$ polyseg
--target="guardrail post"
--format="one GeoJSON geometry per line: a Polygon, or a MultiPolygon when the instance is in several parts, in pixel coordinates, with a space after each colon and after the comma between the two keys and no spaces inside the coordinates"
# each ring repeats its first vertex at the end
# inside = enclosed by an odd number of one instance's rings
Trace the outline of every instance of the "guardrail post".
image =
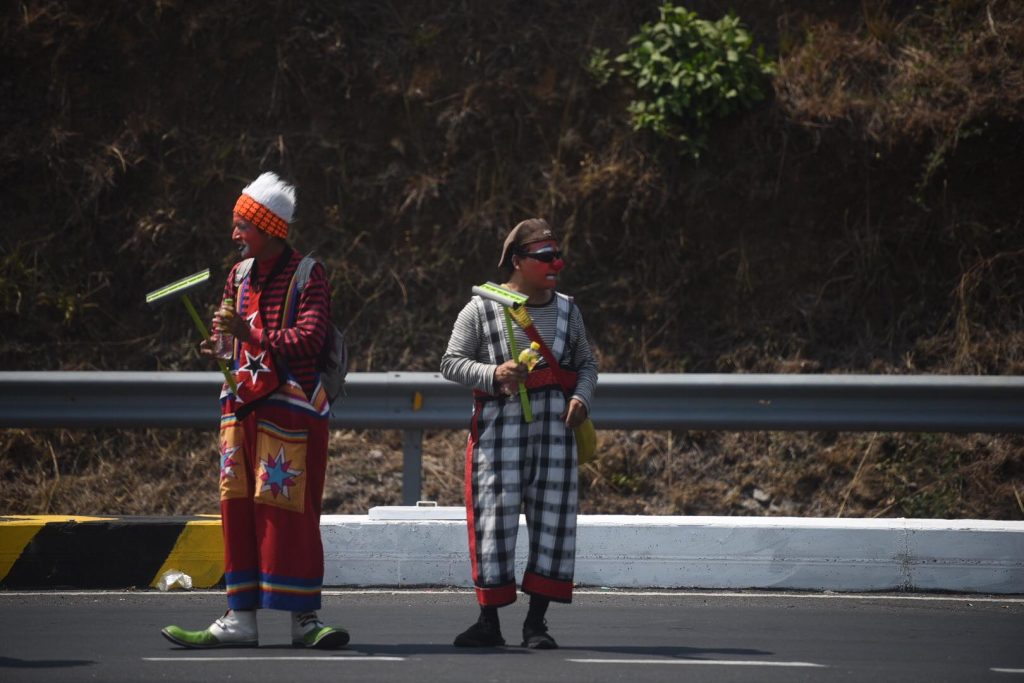
{"type": "Polygon", "coordinates": [[[415,506],[421,495],[422,475],[422,447],[423,429],[405,429],[403,433],[403,505],[415,506]]]}

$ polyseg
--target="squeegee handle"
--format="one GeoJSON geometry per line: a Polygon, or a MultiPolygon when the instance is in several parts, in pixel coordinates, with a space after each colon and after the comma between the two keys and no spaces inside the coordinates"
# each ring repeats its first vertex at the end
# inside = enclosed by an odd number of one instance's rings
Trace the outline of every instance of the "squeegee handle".
{"type": "MultiPolygon", "coordinates": [[[[532,423],[533,419],[532,410],[529,398],[527,394],[525,384],[519,381],[518,388],[520,402],[525,422],[532,423]]],[[[507,307],[503,307],[510,349],[513,359],[518,359],[518,353],[512,326],[512,321],[510,313],[507,307]]]]}
{"type": "MultiPolygon", "coordinates": [[[[187,294],[182,294],[182,300],[186,308],[193,320],[197,328],[204,340],[209,342],[211,338],[209,333],[206,327],[187,294]]],[[[217,359],[218,365],[229,387],[237,396],[237,384],[233,375],[228,368],[224,360],[217,359]]]]}

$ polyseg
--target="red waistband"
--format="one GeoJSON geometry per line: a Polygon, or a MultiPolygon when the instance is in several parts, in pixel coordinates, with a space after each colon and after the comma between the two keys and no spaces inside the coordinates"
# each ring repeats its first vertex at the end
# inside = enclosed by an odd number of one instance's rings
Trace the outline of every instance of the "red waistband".
{"type": "MultiPolygon", "coordinates": [[[[530,372],[524,384],[528,390],[552,386],[559,387],[565,394],[570,394],[575,387],[577,373],[560,368],[557,373],[549,367],[545,367],[530,372]]],[[[474,398],[496,398],[495,395],[478,390],[473,390],[474,398]]]]}

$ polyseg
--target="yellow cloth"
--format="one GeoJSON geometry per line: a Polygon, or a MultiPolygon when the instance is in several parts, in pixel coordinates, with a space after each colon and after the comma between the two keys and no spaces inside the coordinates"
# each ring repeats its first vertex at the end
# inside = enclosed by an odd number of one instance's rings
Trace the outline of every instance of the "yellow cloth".
{"type": "Polygon", "coordinates": [[[574,434],[577,447],[578,465],[581,466],[590,462],[596,459],[596,431],[591,419],[587,418],[583,423],[574,430],[574,434]]]}

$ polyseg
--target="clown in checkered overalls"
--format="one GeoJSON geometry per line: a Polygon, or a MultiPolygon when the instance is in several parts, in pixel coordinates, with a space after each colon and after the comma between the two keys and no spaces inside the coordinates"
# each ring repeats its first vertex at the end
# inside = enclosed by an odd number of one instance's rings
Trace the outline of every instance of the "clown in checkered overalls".
{"type": "MultiPolygon", "coordinates": [[[[515,553],[520,514],[525,515],[530,547],[521,589],[532,597],[523,629],[523,646],[538,648],[557,647],[546,626],[545,613],[550,601],[571,603],[575,555],[577,500],[577,464],[573,428],[586,419],[597,378],[597,366],[590,349],[581,314],[571,298],[554,291],[564,262],[549,225],[540,218],[521,222],[507,237],[500,264],[510,272],[506,287],[528,296],[527,308],[553,367],[545,359],[531,372],[514,358],[502,306],[475,295],[459,314],[440,368],[444,377],[474,389],[474,408],[466,456],[466,502],[472,572],[481,614],[477,622],[455,639],[456,646],[483,647],[503,645],[496,609],[516,600],[515,553]],[[518,383],[524,383],[533,420],[527,423],[518,391],[518,383]]],[[[529,347],[531,339],[525,329],[512,325],[515,348],[529,347]]]]}

